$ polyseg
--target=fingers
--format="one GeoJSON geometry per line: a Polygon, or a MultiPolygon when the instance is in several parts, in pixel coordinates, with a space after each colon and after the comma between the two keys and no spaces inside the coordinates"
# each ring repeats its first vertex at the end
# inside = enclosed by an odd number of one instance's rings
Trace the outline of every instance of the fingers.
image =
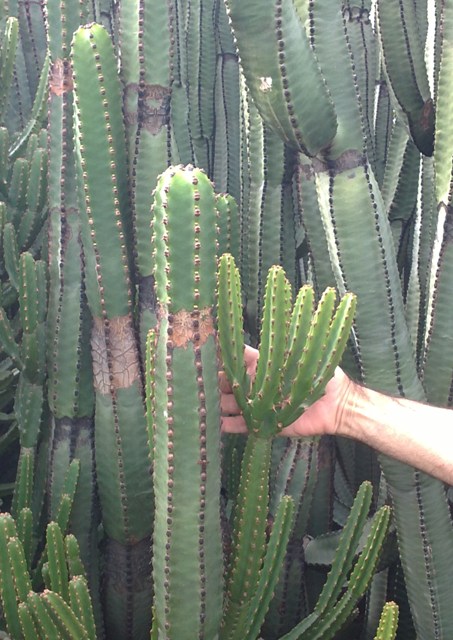
{"type": "Polygon", "coordinates": [[[220,406],[222,415],[239,415],[241,412],[233,394],[226,394],[222,393],[220,399],[220,406]]]}
{"type": "MultiPolygon", "coordinates": [[[[219,372],[219,386],[221,393],[220,401],[221,415],[222,431],[226,433],[247,433],[247,427],[238,405],[233,394],[231,385],[224,371],[219,372]]],[[[249,376],[253,378],[255,374],[258,357],[258,351],[246,345],[244,352],[244,361],[246,366],[246,370],[249,376]]]]}
{"type": "Polygon", "coordinates": [[[244,419],[242,415],[237,415],[233,416],[221,416],[221,428],[224,433],[247,433],[247,428],[244,419]]]}
{"type": "Polygon", "coordinates": [[[254,378],[259,354],[257,350],[247,345],[246,344],[244,351],[244,359],[246,367],[246,371],[251,378],[254,378]]]}
{"type": "Polygon", "coordinates": [[[220,371],[218,375],[219,384],[219,388],[222,394],[231,394],[232,392],[232,388],[224,371],[220,371]]]}

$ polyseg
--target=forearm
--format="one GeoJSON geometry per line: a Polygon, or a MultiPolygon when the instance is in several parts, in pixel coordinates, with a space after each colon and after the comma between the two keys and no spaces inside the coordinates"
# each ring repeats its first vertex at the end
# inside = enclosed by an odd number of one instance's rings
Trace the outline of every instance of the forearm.
{"type": "Polygon", "coordinates": [[[355,385],[350,393],[337,430],[337,435],[354,438],[367,444],[379,452],[400,460],[453,485],[453,410],[433,407],[404,399],[393,398],[355,385]]]}

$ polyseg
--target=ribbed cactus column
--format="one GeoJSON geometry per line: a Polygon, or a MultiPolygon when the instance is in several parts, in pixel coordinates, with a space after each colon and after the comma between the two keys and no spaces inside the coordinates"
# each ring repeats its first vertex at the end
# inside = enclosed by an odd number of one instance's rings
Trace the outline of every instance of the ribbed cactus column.
{"type": "Polygon", "coordinates": [[[153,235],[159,320],[156,341],[151,334],[152,368],[147,373],[152,379],[152,413],[154,436],[154,484],[156,504],[153,555],[156,622],[160,639],[176,640],[217,639],[222,606],[222,581],[223,563],[220,524],[220,443],[219,402],[217,384],[217,349],[213,318],[213,310],[216,280],[216,211],[213,187],[203,172],[189,166],[168,169],[160,179],[155,193],[153,235]]]}
{"type": "Polygon", "coordinates": [[[170,104],[174,62],[174,2],[157,0],[125,3],[120,3],[119,27],[121,55],[121,76],[124,86],[123,100],[126,130],[128,136],[130,173],[134,221],[136,264],[138,276],[141,345],[144,353],[147,331],[156,324],[156,315],[154,294],[153,259],[149,249],[151,235],[150,226],[153,197],[151,185],[155,185],[158,175],[169,165],[170,147],[170,104]]]}
{"type": "Polygon", "coordinates": [[[49,172],[48,181],[49,229],[49,300],[47,322],[47,359],[49,371],[48,399],[52,423],[52,437],[47,490],[49,494],[49,518],[54,519],[59,502],[67,467],[73,458],[80,459],[80,472],[77,491],[72,510],[71,531],[77,537],[95,601],[99,620],[99,570],[97,529],[100,520],[96,488],[94,457],[94,400],[89,339],[90,335],[90,319],[82,282],[83,256],[80,235],[80,218],[73,134],[73,82],[69,56],[72,33],[87,16],[80,13],[82,8],[70,2],[47,0],[45,5],[47,34],[52,63],[48,112],[49,172]]]}
{"type": "Polygon", "coordinates": [[[132,286],[130,275],[131,222],[128,197],[126,151],[116,60],[108,33],[97,24],[77,30],[73,42],[72,60],[74,68],[76,144],[80,165],[80,181],[83,185],[85,210],[82,216],[82,236],[85,261],[87,299],[93,318],[91,340],[96,401],[95,418],[95,451],[97,474],[104,527],[107,538],[107,555],[105,576],[106,624],[108,637],[139,640],[149,635],[151,608],[150,559],[150,537],[152,525],[152,489],[138,349],[132,313],[132,286]]]}

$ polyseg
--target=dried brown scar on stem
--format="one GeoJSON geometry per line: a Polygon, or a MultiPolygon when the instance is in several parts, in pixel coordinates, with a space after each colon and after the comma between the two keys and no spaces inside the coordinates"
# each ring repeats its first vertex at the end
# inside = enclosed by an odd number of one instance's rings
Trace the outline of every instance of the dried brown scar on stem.
{"type": "Polygon", "coordinates": [[[61,96],[65,93],[73,91],[74,86],[72,73],[72,69],[69,63],[60,58],[57,58],[52,65],[49,84],[50,88],[50,92],[57,96],[61,96]]]}
{"type": "Polygon", "coordinates": [[[112,389],[128,388],[140,379],[139,361],[134,330],[130,316],[120,316],[106,320],[99,318],[93,318],[92,334],[91,339],[94,382],[95,389],[102,394],[109,394],[112,389]]]}
{"type": "Polygon", "coordinates": [[[214,335],[214,325],[211,307],[206,307],[199,310],[188,311],[183,309],[175,313],[171,314],[161,305],[158,312],[159,318],[167,316],[169,325],[168,330],[168,336],[174,346],[187,348],[189,342],[196,343],[199,347],[206,342],[210,335],[214,335]]]}

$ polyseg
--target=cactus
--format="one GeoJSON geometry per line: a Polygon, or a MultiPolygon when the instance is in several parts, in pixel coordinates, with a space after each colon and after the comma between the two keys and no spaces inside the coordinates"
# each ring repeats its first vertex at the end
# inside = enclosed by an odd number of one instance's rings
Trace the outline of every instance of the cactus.
{"type": "MultiPolygon", "coordinates": [[[[329,331],[336,292],[355,291],[358,307],[341,364],[352,376],[382,391],[451,406],[451,76],[452,2],[316,1],[271,0],[200,0],[64,2],[0,1],[0,501],[16,522],[1,557],[12,578],[4,592],[15,638],[70,635],[103,636],[103,616],[108,637],[148,637],[153,616],[152,637],[263,637],[329,637],[350,617],[344,636],[394,637],[395,607],[386,606],[381,627],[378,620],[386,599],[395,599],[400,609],[400,637],[450,638],[453,627],[449,568],[453,554],[448,496],[440,483],[384,457],[380,457],[353,441],[327,438],[291,441],[271,436],[300,412],[299,393],[315,401],[330,374],[329,358],[342,332],[329,331]],[[187,297],[188,322],[200,322],[193,265],[200,253],[199,276],[213,295],[215,242],[219,253],[232,253],[241,271],[242,295],[232,274],[234,332],[223,358],[252,431],[248,438],[223,436],[223,457],[218,456],[215,330],[230,336],[232,322],[221,318],[225,302],[209,302],[209,337],[205,344],[172,345],[171,363],[166,352],[174,319],[165,285],[187,297]],[[206,464],[210,535],[191,529],[190,561],[196,568],[189,584],[181,556],[178,508],[167,527],[168,478],[200,458],[201,393],[210,399],[211,466],[206,464]],[[337,581],[323,613],[319,612],[333,581],[317,568],[316,544],[331,549],[321,563],[342,577],[333,547],[357,515],[356,493],[364,480],[372,480],[371,512],[379,514],[362,525],[375,536],[351,546],[353,577],[340,595],[337,581]],[[58,542],[61,585],[45,553],[40,555],[48,519],[78,535],[81,557],[72,559],[89,581],[97,630],[87,620],[85,577],[71,579],[70,558],[58,542]],[[174,419],[181,420],[180,397],[187,392],[193,415],[190,447],[177,442],[178,465],[173,472],[167,458],[170,428],[164,412],[170,386],[179,402],[174,419]],[[196,176],[209,198],[201,206],[218,225],[198,245],[179,215],[187,194],[188,214],[193,220],[195,185],[180,176],[196,176]],[[243,328],[246,341],[261,349],[258,376],[252,385],[242,369],[243,328]],[[385,503],[391,498],[396,520],[375,576],[371,579],[387,519],[385,503]],[[162,216],[168,198],[162,185],[169,184],[176,229],[167,239],[162,216]],[[352,621],[354,603],[368,585],[366,605],[352,621]],[[202,168],[171,169],[152,192],[160,172],[181,162],[202,168]],[[154,552],[155,606],[152,602],[150,560],[154,552]],[[289,285],[300,295],[291,315],[289,285]],[[159,499],[154,534],[153,482],[159,499]],[[244,577],[244,558],[250,561],[250,585],[244,577]],[[164,547],[168,535],[174,541],[168,559],[164,547]],[[214,584],[202,590],[203,570],[214,584]],[[363,545],[370,551],[370,563],[364,566],[363,545]],[[95,577],[99,551],[103,577],[95,577]],[[314,326],[307,319],[320,303],[314,326]],[[28,570],[33,592],[26,596],[28,570]],[[311,357],[322,346],[325,358],[311,357]],[[253,534],[259,551],[250,552],[253,534]]],[[[191,479],[171,497],[195,519],[200,516],[201,464],[191,479]]]]}
{"type": "Polygon", "coordinates": [[[120,92],[112,46],[105,30],[97,25],[81,28],[75,33],[72,48],[72,63],[74,72],[76,149],[83,182],[83,196],[81,230],[83,240],[87,299],[92,318],[91,343],[95,397],[95,452],[98,486],[111,570],[107,572],[105,597],[110,615],[106,621],[107,631],[113,637],[145,637],[150,624],[151,587],[148,569],[150,557],[149,538],[152,526],[152,488],[150,478],[138,346],[136,342],[132,312],[132,257],[129,249],[132,239],[127,190],[126,145],[119,98],[120,92]],[[133,576],[135,562],[143,565],[140,576],[133,576]],[[126,599],[119,595],[124,587],[127,591],[126,599]],[[103,132],[102,144],[97,140],[99,131],[103,132]],[[93,108],[98,115],[96,122],[92,117],[93,108]]]}
{"type": "Polygon", "coordinates": [[[154,197],[153,245],[159,322],[155,339],[150,338],[153,355],[151,359],[152,395],[151,408],[154,457],[154,483],[156,504],[153,546],[153,571],[155,590],[155,620],[162,638],[215,638],[222,610],[222,576],[223,568],[220,521],[220,444],[216,349],[213,312],[215,299],[216,247],[216,209],[213,188],[205,174],[190,167],[170,168],[160,177],[154,197]]]}
{"type": "Polygon", "coordinates": [[[1,573],[2,577],[1,592],[3,607],[9,631],[14,638],[27,638],[56,637],[69,640],[87,638],[95,640],[96,636],[93,611],[85,573],[69,571],[68,568],[82,567],[77,543],[68,536],[65,540],[58,524],[51,522],[47,527],[47,541],[46,550],[50,583],[51,589],[47,589],[39,594],[33,590],[31,576],[27,569],[23,543],[18,537],[14,520],[4,513],[0,517],[0,536],[2,543],[1,573]],[[8,585],[3,582],[7,574],[7,566],[14,578],[8,585]]]}
{"type": "MultiPolygon", "coordinates": [[[[334,313],[335,295],[334,290],[326,291],[315,312],[313,308],[313,290],[307,286],[301,289],[292,310],[290,306],[290,286],[281,268],[275,267],[270,270],[267,282],[261,332],[260,354],[255,378],[251,387],[243,361],[243,341],[241,315],[241,294],[239,273],[231,256],[225,255],[220,259],[219,274],[219,338],[224,366],[249,430],[249,435],[243,457],[241,476],[235,508],[232,538],[232,551],[227,582],[227,602],[222,628],[222,638],[239,638],[260,626],[253,627],[250,615],[268,557],[265,541],[268,507],[268,490],[272,437],[300,416],[305,407],[321,394],[343,352],[352,323],[355,305],[355,296],[345,295],[334,313]]],[[[276,522],[281,519],[280,507],[277,512],[276,522]]],[[[273,567],[274,572],[279,570],[278,565],[273,567]]],[[[261,616],[266,611],[262,605],[261,616]]]]}

